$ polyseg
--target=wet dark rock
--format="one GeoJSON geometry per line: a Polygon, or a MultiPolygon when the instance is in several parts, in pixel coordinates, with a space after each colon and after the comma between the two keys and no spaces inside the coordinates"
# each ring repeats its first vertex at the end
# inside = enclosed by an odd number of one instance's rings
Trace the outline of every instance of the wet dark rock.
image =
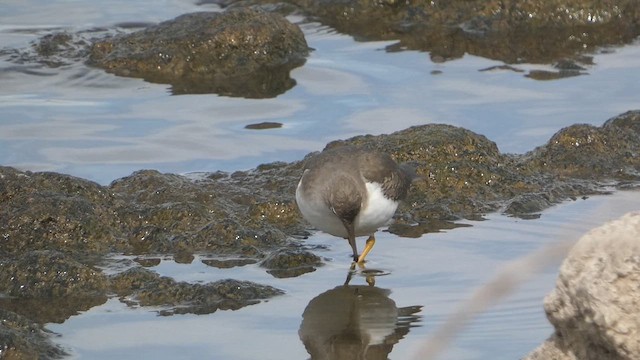
{"type": "MultiPolygon", "coordinates": [[[[9,168],[0,168],[0,191],[3,246],[0,253],[5,255],[47,249],[86,256],[118,252],[138,254],[192,254],[196,252],[259,260],[275,249],[288,247],[290,235],[305,234],[305,226],[297,210],[294,199],[295,188],[302,169],[302,162],[262,164],[254,170],[229,174],[221,172],[193,178],[149,170],[137,172],[106,187],[84,180],[60,174],[22,172],[9,168]]],[[[475,219],[486,213],[502,209],[511,214],[535,213],[566,199],[604,192],[597,181],[633,181],[639,178],[640,159],[639,111],[630,111],[606,122],[602,127],[577,125],[561,130],[546,145],[524,155],[503,155],[494,143],[483,136],[454,126],[432,124],[414,127],[388,135],[355,137],[349,140],[330,143],[328,147],[346,144],[376,149],[389,153],[400,162],[413,161],[421,178],[414,186],[398,215],[398,222],[405,224],[425,224],[429,221],[452,221],[460,218],[475,219]]]]}
{"type": "Polygon", "coordinates": [[[244,258],[246,259],[239,258],[241,259],[205,259],[201,260],[205,265],[223,269],[243,266],[257,263],[258,261],[256,259],[252,259],[244,258]]]}
{"type": "Polygon", "coordinates": [[[278,122],[263,122],[259,123],[251,124],[245,126],[246,129],[257,130],[263,130],[268,129],[281,128],[283,124],[278,122]]]}
{"type": "Polygon", "coordinates": [[[561,70],[557,71],[537,70],[532,70],[524,76],[532,79],[544,81],[549,80],[556,80],[578,76],[583,75],[587,75],[587,73],[576,70],[561,70]]]}
{"type": "Polygon", "coordinates": [[[144,267],[153,267],[157,266],[161,263],[162,259],[158,258],[137,257],[133,259],[135,262],[144,267]]]}
{"type": "Polygon", "coordinates": [[[506,207],[502,210],[506,214],[526,219],[539,218],[538,213],[556,204],[566,200],[576,200],[580,197],[584,199],[589,195],[594,194],[609,194],[610,192],[603,185],[586,180],[573,179],[569,181],[563,181],[547,179],[545,181],[554,181],[544,186],[542,192],[532,193],[524,193],[516,196],[506,202],[506,207]]]}
{"type": "Polygon", "coordinates": [[[257,98],[278,96],[296,84],[289,74],[290,70],[303,64],[309,49],[300,30],[280,15],[304,13],[309,21],[318,21],[354,37],[357,41],[394,40],[398,42],[387,46],[386,51],[419,50],[428,51],[432,61],[438,63],[471,54],[501,61],[509,64],[526,63],[556,64],[557,71],[534,70],[525,75],[532,79],[551,80],[587,74],[586,70],[594,60],[583,54],[591,54],[605,47],[631,43],[640,35],[640,3],[634,0],[615,0],[607,2],[595,0],[565,0],[501,1],[466,0],[415,2],[365,0],[216,0],[211,1],[229,9],[225,12],[187,14],[154,26],[138,23],[116,25],[121,29],[144,28],[136,32],[104,38],[109,31],[113,34],[115,29],[92,29],[80,33],[52,32],[33,43],[30,49],[0,49],[0,57],[16,64],[20,71],[45,76],[39,65],[58,67],[83,61],[121,76],[139,77],[151,82],[171,84],[173,94],[208,93],[257,98]]]}
{"type": "Polygon", "coordinates": [[[182,251],[178,251],[178,252],[174,254],[174,261],[179,264],[191,264],[195,258],[195,257],[192,252],[182,251]]]}
{"type": "Polygon", "coordinates": [[[72,40],[72,36],[70,34],[62,32],[63,33],[55,33],[47,35],[41,38],[39,42],[35,47],[35,49],[39,55],[47,57],[59,53],[63,49],[69,46],[69,42],[72,40]]]}
{"type": "Polygon", "coordinates": [[[252,204],[249,211],[250,216],[264,220],[283,227],[289,227],[296,224],[295,223],[300,219],[297,211],[297,207],[295,203],[291,201],[284,202],[274,201],[270,202],[263,202],[252,204]]]}
{"type": "Polygon", "coordinates": [[[491,66],[487,68],[480,69],[477,71],[483,72],[487,72],[501,70],[505,70],[512,71],[517,73],[521,73],[525,71],[523,70],[518,68],[510,65],[498,65],[494,66],[491,66]]]}
{"type": "Polygon", "coordinates": [[[47,331],[39,324],[33,322],[29,319],[0,307],[0,358],[5,359],[42,359],[42,360],[63,358],[68,354],[61,348],[51,343],[51,334],[47,331]]]}
{"type": "Polygon", "coordinates": [[[527,194],[519,195],[510,201],[504,211],[507,214],[530,219],[539,217],[539,212],[549,207],[553,204],[547,196],[538,193],[536,194],[527,194]]]}
{"type": "MultiPolygon", "coordinates": [[[[398,44],[388,45],[388,51],[407,49],[428,51],[433,61],[444,61],[461,57],[466,53],[511,63],[549,63],[593,51],[602,46],[630,43],[640,34],[640,4],[634,0],[620,0],[605,2],[594,0],[545,0],[523,1],[516,0],[496,1],[473,0],[430,1],[325,0],[288,0],[311,19],[330,26],[342,33],[352,35],[357,41],[397,40],[398,44]]],[[[280,2],[271,0],[238,0],[241,5],[280,2]]],[[[224,1],[222,5],[228,5],[234,1],[224,1]]]]}
{"type": "MultiPolygon", "coordinates": [[[[554,64],[554,67],[560,70],[573,71],[584,71],[587,69],[586,68],[580,65],[575,61],[567,59],[563,59],[554,64]]],[[[593,60],[590,57],[589,60],[593,60]]]]}
{"type": "Polygon", "coordinates": [[[242,281],[227,279],[205,284],[192,284],[184,282],[178,282],[168,277],[162,277],[155,273],[141,268],[134,268],[111,277],[113,290],[122,298],[134,299],[128,301],[143,306],[164,306],[169,307],[161,311],[159,315],[167,315],[191,313],[198,314],[205,314],[212,313],[218,310],[236,310],[249,305],[255,304],[264,299],[283,294],[282,291],[269,286],[261,285],[247,281],[242,281]]]}
{"type": "Polygon", "coordinates": [[[215,93],[225,95],[258,98],[277,96],[294,86],[295,81],[288,76],[290,70],[303,64],[309,50],[301,30],[280,15],[249,8],[243,8],[222,12],[205,12],[186,14],[137,32],[97,41],[92,46],[89,64],[100,67],[119,76],[139,77],[151,82],[172,84],[173,94],[198,93],[215,93]]]}
{"type": "Polygon", "coordinates": [[[306,250],[300,249],[281,249],[268,256],[261,264],[261,266],[269,269],[267,272],[277,278],[297,277],[303,274],[315,271],[318,266],[322,265],[322,261],[320,257],[306,250]]]}
{"type": "Polygon", "coordinates": [[[31,298],[17,297],[4,297],[0,298],[0,308],[22,315],[39,324],[56,323],[62,323],[71,317],[97,306],[104,304],[108,299],[108,295],[105,289],[105,293],[86,295],[75,295],[51,297],[35,297],[31,298]]]}
{"type": "Polygon", "coordinates": [[[0,294],[0,307],[28,317],[42,324],[50,322],[62,322],[71,316],[105,302],[107,298],[106,293],[108,286],[108,280],[102,272],[73,258],[69,255],[50,250],[35,250],[10,258],[0,258],[0,294]]]}
{"type": "Polygon", "coordinates": [[[59,32],[59,31],[45,35],[36,41],[32,43],[30,47],[25,49],[18,49],[6,48],[0,49],[0,56],[17,65],[13,70],[23,72],[34,75],[45,76],[54,74],[46,71],[47,68],[58,68],[73,64],[88,56],[88,42],[85,38],[82,33],[59,32]]]}

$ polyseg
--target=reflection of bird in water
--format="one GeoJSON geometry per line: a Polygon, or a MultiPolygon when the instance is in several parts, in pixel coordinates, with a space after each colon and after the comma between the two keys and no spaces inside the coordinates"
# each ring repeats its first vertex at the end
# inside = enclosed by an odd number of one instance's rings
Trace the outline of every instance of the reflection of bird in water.
{"type": "Polygon", "coordinates": [[[393,300],[388,297],[391,291],[371,286],[353,286],[343,285],[327,291],[312,299],[304,311],[302,323],[299,330],[299,335],[307,350],[313,360],[349,360],[360,359],[365,360],[386,359],[396,343],[405,336],[420,318],[416,313],[420,312],[421,306],[398,308],[393,300]]]}
{"type": "Polygon", "coordinates": [[[408,188],[415,177],[415,170],[408,165],[399,165],[388,155],[374,151],[362,150],[347,146],[341,146],[326,150],[310,158],[305,165],[305,169],[296,190],[296,202],[304,218],[317,228],[329,234],[347,239],[352,249],[354,262],[362,264],[375,242],[374,234],[378,228],[387,224],[395,213],[400,200],[406,196],[408,188]],[[365,235],[369,236],[362,254],[358,254],[355,237],[365,235]]]}

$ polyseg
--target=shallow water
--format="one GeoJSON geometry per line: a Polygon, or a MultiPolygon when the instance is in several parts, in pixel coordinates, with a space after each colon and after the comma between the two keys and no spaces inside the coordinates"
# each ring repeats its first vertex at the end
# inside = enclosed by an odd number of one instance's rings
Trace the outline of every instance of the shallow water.
{"type": "MultiPolygon", "coordinates": [[[[318,254],[328,259],[326,264],[312,273],[295,278],[283,279],[274,278],[256,264],[229,269],[217,269],[205,265],[197,259],[190,265],[178,264],[167,258],[151,269],[182,281],[205,282],[229,277],[269,284],[285,290],[286,294],[237,311],[221,311],[205,316],[192,315],[158,316],[153,308],[129,308],[115,299],[71,318],[62,324],[49,324],[47,328],[62,335],[55,340],[71,349],[75,357],[95,359],[173,358],[250,359],[301,359],[309,358],[299,334],[305,309],[315,297],[344,284],[349,264],[349,247],[345,242],[324,234],[317,234],[304,241],[310,245],[329,245],[326,250],[318,250],[318,254]]],[[[537,220],[524,220],[498,215],[489,215],[485,221],[467,222],[473,226],[427,235],[420,239],[400,238],[386,232],[380,233],[375,247],[369,257],[367,267],[384,271],[387,275],[376,277],[376,287],[390,290],[388,297],[397,307],[422,306],[419,319],[412,322],[408,334],[393,347],[389,357],[393,359],[411,359],[428,337],[480,286],[488,281],[506,264],[546,245],[562,240],[576,239],[589,229],[632,210],[637,210],[640,203],[640,190],[567,202],[546,211],[537,220]]],[[[534,275],[504,300],[472,321],[456,338],[440,359],[516,359],[525,355],[543,341],[552,331],[542,310],[542,298],[553,289],[558,261],[544,271],[534,275]]],[[[314,317],[324,316],[325,325],[314,333],[322,340],[341,334],[343,317],[331,317],[338,307],[333,302],[331,306],[313,306],[314,317]]],[[[361,321],[362,332],[386,335],[394,331],[394,323],[378,316],[377,321],[361,321]]],[[[385,314],[387,302],[378,298],[379,307],[368,308],[372,312],[385,314]]],[[[366,285],[365,276],[354,276],[350,285],[366,285]]]]}
{"type": "MultiPolygon", "coordinates": [[[[587,75],[552,81],[536,81],[510,70],[478,71],[502,63],[472,56],[444,63],[431,63],[428,54],[410,51],[388,53],[383,50],[390,42],[360,43],[313,22],[300,24],[313,51],[306,64],[291,73],[298,85],[278,98],[254,100],[204,95],[171,96],[167,86],[116,77],[78,63],[51,69],[32,64],[13,64],[0,55],[0,164],[31,170],[51,170],[76,175],[104,184],[142,168],[181,173],[186,172],[247,169],[268,161],[294,161],[334,140],[354,135],[388,133],[421,123],[449,123],[484,134],[506,152],[523,153],[545,143],[560,128],[576,123],[602,124],[607,118],[640,106],[640,43],[597,53],[587,75]],[[243,127],[265,121],[283,122],[283,128],[255,131],[243,127]]],[[[61,335],[55,338],[77,357],[90,359],[125,358],[301,359],[309,357],[298,333],[306,306],[321,293],[320,304],[345,280],[349,261],[347,244],[319,232],[304,243],[329,246],[316,252],[329,260],[315,272],[295,278],[277,280],[256,265],[227,269],[211,268],[197,260],[189,266],[167,259],[151,269],[184,281],[212,281],[227,277],[255,281],[286,290],[286,295],[237,311],[219,311],[210,315],[157,316],[153,308],[130,308],[115,299],[48,328],[61,335]]],[[[640,192],[622,192],[565,203],[545,211],[540,219],[526,221],[494,214],[469,226],[413,239],[382,232],[367,266],[389,274],[376,277],[376,286],[391,291],[388,297],[399,307],[422,306],[419,319],[405,319],[413,327],[393,348],[390,359],[409,359],[441,322],[503,265],[557,239],[577,238],[591,228],[640,206],[640,192]]],[[[213,5],[198,6],[188,1],[82,1],[20,1],[3,1],[0,5],[0,48],[22,48],[52,30],[82,31],[129,22],[157,22],[191,11],[216,9],[213,5]]],[[[542,299],[554,286],[557,264],[527,282],[500,305],[483,314],[458,336],[442,359],[516,359],[529,352],[552,332],[542,310],[542,299]]],[[[362,320],[363,331],[371,336],[370,347],[398,329],[389,321],[362,320]]],[[[300,331],[308,338],[328,336],[335,330],[330,321],[323,331],[300,331]]],[[[371,295],[359,294],[361,299],[376,299],[389,306],[381,290],[371,295]]],[[[525,71],[552,67],[526,64],[516,66],[525,71]]],[[[321,305],[308,311],[309,318],[323,314],[321,305]]],[[[351,285],[366,285],[364,276],[355,276],[351,285]]],[[[380,307],[381,319],[388,319],[388,308],[380,307]]],[[[354,344],[344,341],[345,349],[354,344]]]]}

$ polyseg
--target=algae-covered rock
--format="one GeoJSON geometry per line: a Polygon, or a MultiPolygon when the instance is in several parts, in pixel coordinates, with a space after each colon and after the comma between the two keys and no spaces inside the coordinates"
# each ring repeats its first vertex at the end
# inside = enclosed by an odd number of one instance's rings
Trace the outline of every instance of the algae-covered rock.
{"type": "Polygon", "coordinates": [[[98,270],[83,264],[67,255],[58,252],[47,250],[34,250],[13,259],[0,259],[0,292],[11,297],[27,298],[95,295],[105,291],[107,284],[106,277],[98,270]]]}
{"type": "Polygon", "coordinates": [[[284,232],[284,227],[277,223],[270,223],[267,218],[253,214],[251,210],[258,203],[268,203],[264,196],[271,193],[266,187],[261,191],[230,180],[225,176],[212,179],[206,178],[196,180],[173,174],[162,174],[156,171],[139,171],[128,177],[113,182],[109,187],[118,199],[114,210],[119,214],[122,224],[130,230],[129,241],[136,253],[149,253],[210,252],[221,255],[240,255],[251,257],[260,256],[260,251],[267,250],[286,243],[287,236],[284,232]]]}
{"type": "Polygon", "coordinates": [[[168,277],[162,277],[155,273],[142,268],[135,268],[116,275],[111,278],[113,290],[121,297],[126,297],[127,301],[136,303],[143,306],[164,306],[168,308],[160,311],[160,315],[167,315],[191,313],[198,314],[205,314],[212,313],[218,310],[236,310],[246,306],[255,304],[264,299],[283,294],[281,290],[269,286],[257,284],[252,282],[227,279],[205,284],[194,284],[183,282],[178,282],[168,277]]]}
{"type": "Polygon", "coordinates": [[[44,249],[56,250],[69,253],[73,252],[95,254],[102,254],[112,251],[123,250],[126,246],[122,241],[118,220],[112,210],[113,198],[102,186],[86,180],[67,175],[48,172],[38,173],[22,172],[6,167],[0,167],[0,227],[3,241],[0,254],[12,254],[44,249]]]}
{"type": "Polygon", "coordinates": [[[172,91],[177,94],[190,93],[216,93],[225,95],[257,98],[277,96],[292,87],[296,82],[288,76],[290,70],[303,64],[309,50],[301,30],[280,15],[247,8],[242,8],[223,12],[202,12],[183,15],[137,32],[97,41],[92,45],[89,63],[121,76],[139,77],[151,82],[172,84],[172,91]]]}
{"type": "Polygon", "coordinates": [[[22,315],[41,324],[52,322],[61,323],[71,316],[95,306],[102,304],[107,300],[108,281],[105,275],[99,270],[89,265],[84,264],[70,255],[50,250],[34,250],[13,258],[0,258],[0,295],[0,307],[22,315]]]}
{"type": "Polygon", "coordinates": [[[595,179],[606,179],[629,180],[640,178],[640,110],[627,112],[608,120],[603,126],[597,127],[590,125],[572,125],[557,132],[545,146],[536,149],[526,156],[526,165],[532,167],[532,171],[541,172],[548,172],[565,177],[573,177],[595,179]]]}
{"type": "Polygon", "coordinates": [[[261,266],[270,269],[266,272],[277,278],[283,278],[296,277],[306,273],[312,272],[316,270],[316,268],[322,264],[321,258],[307,250],[299,249],[281,249],[269,255],[261,264],[261,266]]]}

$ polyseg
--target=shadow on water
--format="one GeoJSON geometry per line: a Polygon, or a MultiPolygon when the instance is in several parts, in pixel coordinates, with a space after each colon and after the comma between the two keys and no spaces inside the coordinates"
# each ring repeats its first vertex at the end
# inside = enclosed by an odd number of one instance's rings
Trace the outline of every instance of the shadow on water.
{"type": "Polygon", "coordinates": [[[407,335],[412,327],[419,326],[421,306],[397,307],[396,303],[389,296],[392,291],[374,286],[360,285],[341,285],[320,294],[311,300],[305,309],[299,331],[299,337],[313,360],[326,359],[340,360],[345,359],[387,359],[396,344],[407,335]]]}

